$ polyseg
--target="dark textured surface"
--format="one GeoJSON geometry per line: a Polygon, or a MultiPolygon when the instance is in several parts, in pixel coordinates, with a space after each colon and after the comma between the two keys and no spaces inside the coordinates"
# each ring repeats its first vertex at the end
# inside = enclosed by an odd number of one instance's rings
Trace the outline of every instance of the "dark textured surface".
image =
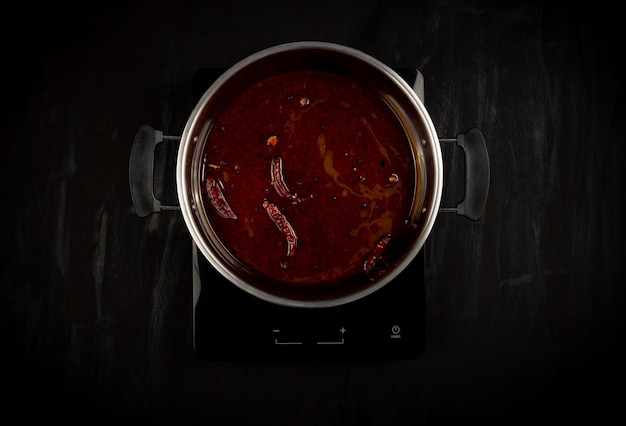
{"type": "MultiPolygon", "coordinates": [[[[185,424],[445,424],[450,422],[599,419],[618,411],[624,397],[624,288],[621,279],[624,257],[624,113],[617,17],[599,3],[591,10],[541,2],[452,1],[260,2],[115,2],[70,10],[57,4],[21,6],[9,17],[20,25],[4,29],[6,81],[3,118],[5,134],[2,174],[8,193],[2,209],[2,237],[7,242],[1,274],[0,317],[2,328],[4,409],[33,419],[40,415],[84,423],[126,423],[132,421],[185,424]],[[128,159],[135,130],[145,124],[179,135],[192,108],[191,77],[199,67],[228,66],[254,51],[280,42],[306,39],[335,41],[364,50],[392,66],[420,67],[426,79],[426,103],[441,138],[478,126],[484,132],[491,160],[491,187],[485,216],[474,223],[452,215],[440,215],[426,247],[426,351],[416,360],[391,362],[204,362],[193,353],[191,342],[191,241],[179,213],[169,212],[141,219],[134,214],[128,188],[128,159]]],[[[454,205],[462,195],[464,169],[460,150],[445,146],[445,206],[454,205]]],[[[169,145],[164,151],[171,163],[177,148],[169,145]]]]}

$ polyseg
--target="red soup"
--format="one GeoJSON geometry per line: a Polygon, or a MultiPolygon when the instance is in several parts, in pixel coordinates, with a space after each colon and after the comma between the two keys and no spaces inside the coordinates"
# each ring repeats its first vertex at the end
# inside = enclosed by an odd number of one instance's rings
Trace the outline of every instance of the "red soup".
{"type": "Polygon", "coordinates": [[[385,253],[405,227],[411,211],[417,183],[414,156],[405,132],[398,118],[379,94],[340,75],[321,71],[306,70],[290,72],[265,79],[248,88],[223,110],[209,133],[203,159],[203,196],[210,223],[226,249],[245,266],[273,280],[300,285],[322,284],[361,274],[375,276],[383,272],[386,265],[385,253]]]}

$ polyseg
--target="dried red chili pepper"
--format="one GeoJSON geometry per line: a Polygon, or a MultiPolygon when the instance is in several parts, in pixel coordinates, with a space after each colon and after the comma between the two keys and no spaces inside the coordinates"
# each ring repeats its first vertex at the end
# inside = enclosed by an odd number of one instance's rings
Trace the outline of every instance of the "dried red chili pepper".
{"type": "Polygon", "coordinates": [[[287,240],[287,257],[293,256],[297,245],[297,236],[292,226],[287,219],[284,214],[280,211],[276,205],[266,200],[264,200],[262,205],[271,219],[285,236],[287,240]]]}
{"type": "Polygon", "coordinates": [[[276,191],[280,196],[288,199],[296,203],[303,201],[303,199],[298,197],[297,194],[291,193],[284,180],[283,169],[283,161],[281,157],[273,157],[271,163],[271,182],[274,187],[276,191]]]}
{"type": "Polygon", "coordinates": [[[218,214],[223,217],[229,219],[237,219],[237,216],[230,206],[226,200],[224,195],[222,191],[223,184],[217,179],[211,176],[206,178],[206,188],[208,196],[213,206],[218,214]]]}
{"type": "Polygon", "coordinates": [[[366,274],[369,274],[375,264],[384,252],[391,239],[391,234],[386,234],[378,241],[371,254],[369,258],[364,262],[363,267],[366,274]]]}

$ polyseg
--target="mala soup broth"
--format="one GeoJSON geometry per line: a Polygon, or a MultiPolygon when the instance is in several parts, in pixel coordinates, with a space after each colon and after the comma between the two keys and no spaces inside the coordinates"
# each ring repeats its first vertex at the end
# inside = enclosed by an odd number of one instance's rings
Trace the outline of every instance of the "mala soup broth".
{"type": "Polygon", "coordinates": [[[226,106],[212,126],[204,146],[202,172],[203,203],[211,226],[226,250],[246,268],[272,282],[293,286],[322,286],[366,274],[372,279],[385,272],[394,244],[407,226],[419,182],[416,182],[415,158],[408,138],[398,118],[378,93],[341,75],[318,70],[300,70],[277,75],[262,80],[244,90],[231,104],[226,106]]]}

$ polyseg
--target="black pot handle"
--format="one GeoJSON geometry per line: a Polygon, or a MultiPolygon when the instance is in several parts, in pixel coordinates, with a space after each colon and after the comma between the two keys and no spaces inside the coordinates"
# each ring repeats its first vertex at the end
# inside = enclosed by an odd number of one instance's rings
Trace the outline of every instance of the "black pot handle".
{"type": "Polygon", "coordinates": [[[181,137],[173,136],[164,136],[162,131],[156,130],[147,125],[143,125],[138,130],[135,136],[130,156],[129,165],[129,182],[132,201],[136,214],[141,217],[146,217],[153,213],[155,213],[165,210],[178,210],[180,206],[170,206],[164,205],[156,197],[154,193],[154,159],[155,149],[157,145],[165,140],[179,141],[181,137]]]}
{"type": "Polygon", "coordinates": [[[481,131],[475,127],[463,133],[457,135],[456,139],[440,139],[440,142],[454,142],[464,150],[466,169],[464,199],[454,208],[441,208],[439,212],[455,212],[473,221],[479,219],[483,214],[487,200],[490,182],[490,166],[489,159],[484,138],[481,131]]]}

